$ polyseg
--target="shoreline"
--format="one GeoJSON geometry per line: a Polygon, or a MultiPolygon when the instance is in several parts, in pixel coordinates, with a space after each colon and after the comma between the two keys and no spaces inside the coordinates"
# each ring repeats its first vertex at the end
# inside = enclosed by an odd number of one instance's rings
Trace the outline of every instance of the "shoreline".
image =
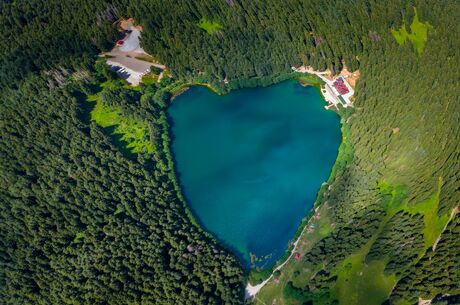
{"type": "Polygon", "coordinates": [[[298,237],[295,241],[296,242],[292,243],[293,247],[291,251],[290,250],[290,255],[279,265],[275,268],[273,270],[269,277],[262,282],[254,286],[253,286],[248,282],[246,287],[245,290],[245,300],[251,299],[252,298],[271,280],[274,275],[275,272],[282,269],[286,263],[288,263],[291,258],[294,254],[301,237],[304,234],[305,230],[308,226],[307,226],[313,218],[317,211],[319,206],[315,208],[315,213],[314,213],[310,216],[308,220],[303,226],[301,232],[298,237]]]}
{"type": "MultiPolygon", "coordinates": [[[[311,221],[316,219],[318,211],[324,204],[323,202],[318,203],[318,199],[320,201],[325,190],[323,187],[329,184],[338,175],[337,167],[339,167],[342,160],[340,153],[347,143],[346,142],[347,138],[344,134],[344,129],[347,122],[342,119],[346,117],[346,113],[341,112],[338,107],[335,112],[341,119],[341,128],[342,139],[337,153],[337,157],[327,180],[323,183],[318,192],[312,209],[314,213],[308,213],[305,218],[305,222],[302,222],[298,229],[300,233],[292,244],[292,248],[289,253],[288,257],[282,261],[281,260],[274,263],[274,267],[269,277],[264,280],[259,284],[253,285],[248,281],[245,290],[245,300],[254,298],[257,294],[273,277],[276,271],[280,270],[289,262],[296,251],[299,241],[311,223],[311,221]]],[[[301,80],[295,79],[303,86],[312,86],[320,90],[322,97],[327,104],[327,101],[324,97],[322,90],[313,84],[307,82],[303,84],[301,80]]],[[[326,105],[325,110],[331,110],[326,105]]],[[[286,252],[288,253],[290,246],[286,252]]]]}
{"type": "Polygon", "coordinates": [[[338,104],[345,108],[353,107],[353,103],[351,99],[353,98],[355,92],[353,87],[348,83],[346,79],[350,78],[355,84],[356,80],[354,77],[357,74],[359,78],[359,71],[354,73],[348,73],[345,67],[343,72],[341,71],[338,76],[333,76],[330,70],[322,71],[315,71],[312,67],[308,66],[302,66],[298,67],[292,67],[291,69],[296,72],[304,74],[315,75],[323,81],[323,85],[320,86],[320,91],[323,97],[328,104],[330,104],[324,107],[328,110],[334,107],[338,110],[338,104]],[[336,80],[342,79],[344,85],[348,91],[341,94],[335,86],[336,80]]]}
{"type": "Polygon", "coordinates": [[[170,100],[171,102],[176,98],[182,94],[187,91],[192,87],[194,86],[198,86],[205,87],[214,93],[220,95],[223,93],[211,85],[213,84],[207,83],[196,83],[192,82],[190,83],[185,83],[180,85],[176,88],[171,91],[168,91],[172,93],[170,100]]]}
{"type": "MultiPolygon", "coordinates": [[[[329,176],[326,182],[323,183],[319,190],[317,194],[315,203],[312,209],[315,212],[307,214],[306,218],[308,218],[305,222],[299,226],[300,233],[296,239],[292,244],[293,246],[288,257],[284,261],[273,269],[269,277],[262,282],[253,286],[248,280],[245,290],[245,300],[253,299],[260,291],[273,278],[276,271],[279,271],[289,262],[296,251],[298,245],[300,240],[309,226],[311,225],[312,220],[318,219],[319,213],[318,211],[324,206],[324,202],[318,202],[318,198],[321,201],[322,195],[325,191],[324,186],[328,186],[330,182],[334,180],[338,173],[336,167],[339,166],[341,160],[340,156],[341,148],[346,145],[347,138],[343,135],[343,128],[347,123],[341,120],[342,140],[339,147],[336,160],[332,168],[329,176]]],[[[337,114],[342,118],[346,115],[337,111],[337,114]]],[[[275,265],[280,262],[279,260],[275,265]]]]}
{"type": "MultiPolygon", "coordinates": [[[[273,265],[273,269],[269,276],[260,283],[253,286],[249,281],[250,270],[247,276],[247,281],[244,290],[244,299],[246,300],[254,298],[257,294],[273,277],[275,272],[282,269],[291,259],[295,253],[301,239],[311,224],[312,221],[316,219],[317,212],[324,203],[316,204],[318,199],[322,197],[322,193],[326,190],[322,187],[328,184],[337,174],[336,165],[337,167],[341,149],[344,144],[346,139],[343,135],[343,128],[346,122],[341,120],[342,140],[339,147],[337,157],[326,182],[323,183],[317,194],[315,203],[312,208],[313,213],[308,213],[302,221],[293,237],[298,235],[294,242],[290,244],[285,252],[286,253],[279,258],[282,260],[276,261],[273,265]],[[282,257],[289,253],[286,259],[282,257]]],[[[168,102],[171,103],[179,96],[188,90],[193,86],[202,86],[219,95],[229,93],[220,91],[209,83],[200,83],[192,81],[178,85],[177,88],[170,88],[168,91],[172,94],[168,102]]],[[[184,204],[190,220],[209,238],[213,240],[229,251],[236,257],[239,257],[224,245],[214,236],[208,232],[197,222],[197,218],[188,206],[185,199],[182,194],[182,189],[180,186],[177,190],[181,196],[181,200],[184,204]]],[[[327,102],[320,87],[306,81],[299,80],[299,72],[295,72],[284,80],[294,80],[303,86],[313,86],[319,90],[324,101],[327,102]]],[[[346,115],[337,108],[336,114],[341,118],[342,118],[346,115]]],[[[269,85],[274,85],[283,81],[279,81],[269,85]]],[[[330,109],[325,106],[326,111],[330,109]]],[[[176,172],[175,167],[173,172],[176,172]]]]}

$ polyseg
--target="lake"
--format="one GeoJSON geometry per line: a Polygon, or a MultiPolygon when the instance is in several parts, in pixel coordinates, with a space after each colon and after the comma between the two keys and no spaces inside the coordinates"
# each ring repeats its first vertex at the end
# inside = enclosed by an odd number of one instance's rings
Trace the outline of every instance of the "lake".
{"type": "Polygon", "coordinates": [[[263,267],[276,261],[286,250],[289,243],[303,219],[311,209],[321,185],[328,178],[336,157],[341,138],[339,117],[333,111],[323,109],[325,104],[318,90],[312,87],[302,87],[298,82],[292,80],[264,88],[250,88],[233,91],[227,95],[219,96],[203,87],[193,87],[175,99],[168,111],[172,125],[173,149],[179,180],[188,204],[202,226],[236,254],[245,266],[250,266],[250,252],[261,259],[256,265],[263,267]]]}

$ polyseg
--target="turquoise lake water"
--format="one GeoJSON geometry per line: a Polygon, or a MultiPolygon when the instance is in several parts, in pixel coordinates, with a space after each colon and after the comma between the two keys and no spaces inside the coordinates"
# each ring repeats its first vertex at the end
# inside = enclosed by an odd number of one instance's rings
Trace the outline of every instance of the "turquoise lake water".
{"type": "Polygon", "coordinates": [[[274,262],[283,254],[301,222],[312,207],[321,184],[327,180],[335,160],[341,139],[339,118],[334,112],[325,110],[323,101],[318,90],[312,87],[303,87],[295,81],[287,81],[267,88],[251,88],[234,91],[224,96],[217,95],[203,87],[193,87],[175,99],[168,111],[172,124],[173,150],[180,183],[188,204],[203,227],[238,255],[244,265],[249,266],[250,259],[249,252],[261,257],[270,256],[257,264],[262,267],[274,262]]]}

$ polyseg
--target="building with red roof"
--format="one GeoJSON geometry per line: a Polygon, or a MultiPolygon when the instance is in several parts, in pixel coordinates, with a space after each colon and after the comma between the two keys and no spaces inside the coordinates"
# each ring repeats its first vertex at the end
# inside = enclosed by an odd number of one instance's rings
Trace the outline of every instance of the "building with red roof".
{"type": "Polygon", "coordinates": [[[349,90],[345,83],[343,78],[341,77],[339,77],[333,84],[334,88],[338,91],[340,95],[346,94],[350,91],[349,90]]]}
{"type": "Polygon", "coordinates": [[[296,260],[300,260],[301,256],[302,255],[298,252],[296,252],[294,253],[294,257],[296,260]]]}

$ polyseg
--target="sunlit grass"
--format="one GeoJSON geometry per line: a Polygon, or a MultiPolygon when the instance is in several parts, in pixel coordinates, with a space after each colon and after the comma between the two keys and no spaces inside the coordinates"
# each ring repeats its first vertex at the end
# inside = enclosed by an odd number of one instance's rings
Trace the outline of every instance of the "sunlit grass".
{"type": "Polygon", "coordinates": [[[142,77],[142,81],[141,82],[146,85],[153,85],[157,83],[158,81],[159,76],[158,75],[151,72],[142,77]]]}
{"type": "Polygon", "coordinates": [[[442,178],[439,176],[437,192],[433,194],[431,198],[423,202],[410,206],[406,204],[403,208],[406,211],[412,214],[418,213],[424,215],[424,228],[423,232],[425,244],[426,248],[433,246],[449,219],[449,215],[445,214],[440,216],[438,216],[439,201],[440,193],[443,182],[442,178]]]}
{"type": "MultiPolygon", "coordinates": [[[[133,116],[123,113],[122,109],[117,107],[105,105],[99,97],[99,94],[89,95],[87,99],[88,101],[97,102],[94,108],[91,112],[91,119],[102,127],[114,127],[113,135],[121,135],[121,140],[126,144],[126,148],[130,150],[133,153],[143,153],[150,154],[154,152],[154,145],[151,141],[149,134],[149,127],[147,123],[139,120],[133,116]]],[[[110,87],[114,85],[108,82],[101,87],[110,87]]]]}
{"type": "Polygon", "coordinates": [[[298,78],[295,78],[301,82],[301,84],[307,85],[311,85],[321,90],[321,86],[324,85],[324,81],[319,78],[318,76],[311,74],[305,74],[301,76],[296,77],[298,78]]]}
{"type": "Polygon", "coordinates": [[[216,21],[210,21],[208,18],[204,17],[203,16],[197,24],[198,26],[199,27],[204,30],[209,34],[213,34],[222,29],[223,27],[216,21]]]}
{"type": "Polygon", "coordinates": [[[384,273],[386,263],[382,260],[365,263],[365,258],[374,240],[370,241],[358,252],[350,256],[344,260],[337,274],[338,276],[333,292],[341,304],[357,305],[362,304],[381,304],[387,298],[389,293],[396,282],[396,276],[393,274],[387,277],[384,273]]]}
{"type": "Polygon", "coordinates": [[[408,39],[412,43],[414,48],[417,52],[419,56],[422,54],[424,48],[427,41],[428,35],[428,29],[433,27],[427,22],[420,22],[418,16],[416,8],[414,8],[414,15],[413,20],[410,26],[410,33],[407,32],[405,21],[400,29],[394,30],[396,29],[391,29],[391,33],[396,40],[398,44],[403,45],[408,39]]]}

